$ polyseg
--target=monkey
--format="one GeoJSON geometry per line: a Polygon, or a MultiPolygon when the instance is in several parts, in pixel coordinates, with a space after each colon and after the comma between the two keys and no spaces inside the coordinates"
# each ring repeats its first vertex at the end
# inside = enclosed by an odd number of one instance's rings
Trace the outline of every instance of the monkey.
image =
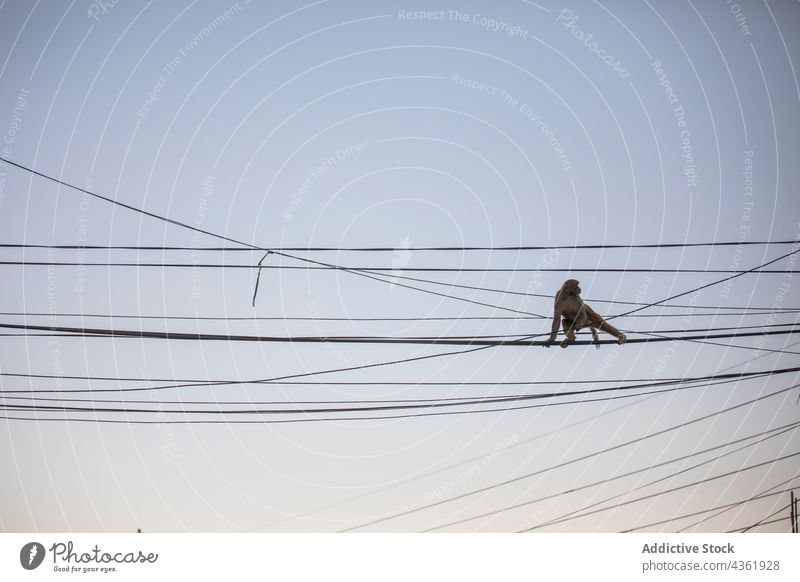
{"type": "Polygon", "coordinates": [[[560,322],[566,337],[559,346],[566,348],[570,342],[575,341],[575,333],[581,329],[588,326],[592,334],[595,347],[599,349],[597,328],[616,337],[619,344],[624,344],[627,338],[624,333],[608,323],[580,298],[581,289],[577,280],[569,278],[555,295],[554,308],[554,314],[550,337],[543,345],[548,348],[555,342],[560,322]]]}

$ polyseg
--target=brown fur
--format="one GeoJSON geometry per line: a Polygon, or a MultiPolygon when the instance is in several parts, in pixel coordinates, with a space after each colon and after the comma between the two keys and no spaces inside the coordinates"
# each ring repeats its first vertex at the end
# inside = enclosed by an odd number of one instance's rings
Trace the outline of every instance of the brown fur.
{"type": "Polygon", "coordinates": [[[560,323],[566,336],[560,347],[566,347],[571,342],[576,340],[575,333],[585,327],[589,327],[594,341],[598,342],[597,330],[599,329],[618,338],[618,343],[623,344],[626,340],[625,334],[607,322],[589,306],[583,302],[580,296],[581,291],[578,280],[568,279],[555,296],[553,323],[551,329],[551,334],[544,346],[548,347],[555,342],[560,323]]]}

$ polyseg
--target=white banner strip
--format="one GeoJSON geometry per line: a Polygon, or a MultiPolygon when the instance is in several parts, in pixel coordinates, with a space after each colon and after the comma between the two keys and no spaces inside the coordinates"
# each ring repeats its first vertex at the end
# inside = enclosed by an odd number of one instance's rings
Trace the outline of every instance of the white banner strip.
{"type": "Polygon", "coordinates": [[[291,581],[325,580],[360,581],[455,580],[461,581],[602,580],[748,580],[769,581],[800,580],[800,538],[789,534],[321,534],[53,534],[0,534],[0,580],[131,580],[256,579],[291,581]]]}

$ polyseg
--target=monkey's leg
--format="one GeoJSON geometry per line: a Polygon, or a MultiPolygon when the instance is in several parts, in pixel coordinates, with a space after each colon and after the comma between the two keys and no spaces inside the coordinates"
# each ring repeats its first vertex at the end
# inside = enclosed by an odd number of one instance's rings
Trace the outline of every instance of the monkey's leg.
{"type": "Polygon", "coordinates": [[[617,337],[619,344],[624,344],[627,338],[624,333],[602,319],[597,325],[598,328],[607,333],[616,337],[617,337]]]}
{"type": "Polygon", "coordinates": [[[562,321],[562,326],[565,336],[565,338],[560,345],[560,347],[565,348],[573,341],[576,339],[575,332],[575,321],[565,318],[562,321]]]}

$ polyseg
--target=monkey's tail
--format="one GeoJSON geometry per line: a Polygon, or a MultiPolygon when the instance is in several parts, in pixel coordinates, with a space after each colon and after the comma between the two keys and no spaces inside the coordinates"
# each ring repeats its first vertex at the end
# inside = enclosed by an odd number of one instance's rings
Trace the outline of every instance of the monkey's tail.
{"type": "Polygon", "coordinates": [[[595,328],[591,327],[590,329],[593,337],[593,344],[595,348],[599,350],[600,346],[598,334],[595,328]]]}

